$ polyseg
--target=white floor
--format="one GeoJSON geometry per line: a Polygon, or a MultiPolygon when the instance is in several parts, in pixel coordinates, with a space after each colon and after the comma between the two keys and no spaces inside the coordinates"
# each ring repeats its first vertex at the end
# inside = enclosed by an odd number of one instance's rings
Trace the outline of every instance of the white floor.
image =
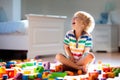
{"type": "MultiPolygon", "coordinates": [[[[99,62],[97,61],[102,61],[103,64],[110,64],[110,66],[113,66],[118,67],[119,66],[120,68],[120,53],[116,52],[112,53],[94,53],[96,58],[95,63],[96,64],[99,62]]],[[[41,55],[41,59],[44,61],[48,61],[52,62],[55,61],[55,55],[50,55],[52,56],[44,56],[42,57],[41,55]]],[[[80,77],[84,77],[87,75],[82,75],[80,76],[67,76],[63,79],[67,79],[68,80],[68,79],[70,80],[77,79],[75,80],[80,80],[80,77]]],[[[106,80],[120,80],[120,76],[113,78],[109,78],[106,80]]],[[[91,66],[90,70],[94,69],[97,65],[91,65],[90,68],[91,66]]],[[[119,73],[119,75],[120,75],[120,74],[119,73]]]]}
{"type": "MultiPolygon", "coordinates": [[[[102,61],[102,63],[109,64],[112,66],[120,66],[120,53],[116,52],[112,53],[94,53],[96,58],[95,63],[99,62],[97,61],[102,61]]],[[[48,61],[53,62],[55,61],[55,55],[47,55],[49,56],[45,56],[41,57],[43,56],[39,57],[44,61],[48,61]]]]}
{"type": "Polygon", "coordinates": [[[102,61],[102,63],[106,63],[111,65],[112,66],[120,66],[120,53],[116,52],[112,53],[95,53],[96,60],[96,64],[98,61],[102,61]]]}

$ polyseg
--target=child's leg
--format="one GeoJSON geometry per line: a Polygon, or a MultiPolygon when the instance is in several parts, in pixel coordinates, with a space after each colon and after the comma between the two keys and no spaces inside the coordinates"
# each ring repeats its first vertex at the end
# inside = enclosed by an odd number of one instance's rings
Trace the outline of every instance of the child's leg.
{"type": "MultiPolygon", "coordinates": [[[[93,62],[93,61],[95,58],[93,53],[89,53],[85,56],[81,58],[83,59],[81,59],[75,64],[82,66],[83,66],[84,70],[86,70],[85,68],[87,68],[88,64],[92,62],[93,62]]],[[[87,71],[85,71],[85,72],[86,72],[87,71]]]]}
{"type": "Polygon", "coordinates": [[[62,63],[62,64],[75,69],[77,70],[81,68],[77,65],[77,64],[73,62],[68,58],[67,58],[62,54],[57,54],[56,57],[56,59],[62,63]]]}
{"type": "Polygon", "coordinates": [[[88,53],[88,54],[80,59],[77,63],[77,65],[86,65],[90,63],[94,60],[95,57],[94,57],[93,53],[88,53]]]}

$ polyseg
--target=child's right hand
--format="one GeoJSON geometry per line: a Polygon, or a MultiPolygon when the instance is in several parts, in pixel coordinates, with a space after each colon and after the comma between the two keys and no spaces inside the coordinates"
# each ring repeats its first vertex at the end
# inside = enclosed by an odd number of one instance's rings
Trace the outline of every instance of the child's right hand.
{"type": "Polygon", "coordinates": [[[70,60],[73,62],[75,62],[75,60],[73,56],[70,56],[70,60]]]}

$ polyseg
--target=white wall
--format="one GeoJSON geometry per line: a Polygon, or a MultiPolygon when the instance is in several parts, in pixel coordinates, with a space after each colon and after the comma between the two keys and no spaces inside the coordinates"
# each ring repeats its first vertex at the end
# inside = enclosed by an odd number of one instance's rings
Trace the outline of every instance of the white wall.
{"type": "MultiPolygon", "coordinates": [[[[94,20],[98,20],[100,16],[100,13],[103,12],[104,12],[105,8],[105,4],[108,2],[113,1],[113,0],[22,0],[22,18],[25,18],[25,14],[31,14],[29,13],[36,14],[41,14],[48,15],[46,14],[53,15],[59,15],[68,16],[67,21],[66,19],[65,27],[66,25],[65,30],[71,29],[70,28],[70,26],[71,18],[74,12],[78,11],[79,10],[83,10],[88,12],[96,19],[94,20]]],[[[117,6],[115,7],[120,8],[120,6],[118,6],[120,2],[120,0],[114,0],[115,6],[116,4],[117,6]]]]}
{"type": "Polygon", "coordinates": [[[6,15],[3,16],[7,17],[7,20],[5,21],[16,21],[21,19],[21,0],[0,0],[0,7],[4,10],[6,15]]]}
{"type": "Polygon", "coordinates": [[[13,16],[13,21],[17,21],[21,20],[21,0],[13,0],[13,7],[12,5],[13,9],[13,13],[12,16],[13,14],[12,18],[13,16]]]}
{"type": "Polygon", "coordinates": [[[6,14],[8,21],[13,21],[20,20],[22,16],[22,20],[23,19],[25,18],[25,14],[33,13],[34,14],[42,14],[49,15],[47,14],[52,15],[59,15],[68,16],[67,20],[66,21],[66,25],[65,23],[66,28],[65,28],[66,30],[70,28],[70,22],[71,18],[74,13],[75,12],[79,10],[83,10],[88,12],[93,15],[93,18],[94,16],[95,20],[98,20],[99,19],[101,11],[102,12],[104,12],[106,3],[109,2],[113,2],[115,6],[115,9],[120,9],[120,4],[119,6],[120,0],[113,0],[115,1],[111,0],[73,0],[75,1],[71,0],[0,0],[0,8],[1,6],[4,10],[6,14]]]}

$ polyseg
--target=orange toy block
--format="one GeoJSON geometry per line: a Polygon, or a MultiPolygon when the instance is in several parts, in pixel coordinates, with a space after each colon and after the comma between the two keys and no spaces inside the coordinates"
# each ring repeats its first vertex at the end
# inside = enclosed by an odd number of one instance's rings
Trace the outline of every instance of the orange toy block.
{"type": "Polygon", "coordinates": [[[68,74],[66,75],[73,76],[75,75],[74,72],[70,71],[64,71],[68,74]]]}
{"type": "Polygon", "coordinates": [[[82,70],[78,70],[77,73],[79,75],[81,75],[83,73],[82,70]]]}
{"type": "Polygon", "coordinates": [[[55,66],[55,71],[58,72],[62,72],[63,70],[63,66],[61,65],[57,65],[59,66],[55,66]]]}

